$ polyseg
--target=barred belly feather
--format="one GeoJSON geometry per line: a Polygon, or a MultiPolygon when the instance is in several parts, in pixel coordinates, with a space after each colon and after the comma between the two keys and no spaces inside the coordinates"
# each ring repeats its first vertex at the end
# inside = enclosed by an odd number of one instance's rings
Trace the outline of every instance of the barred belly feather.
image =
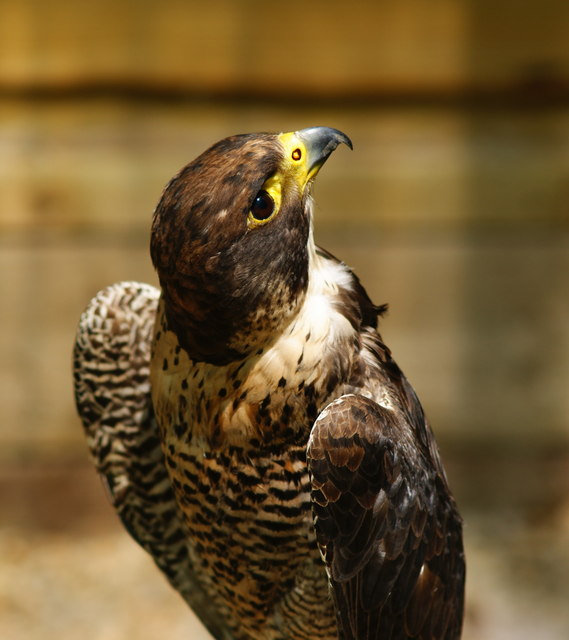
{"type": "MultiPolygon", "coordinates": [[[[316,542],[311,509],[311,486],[306,461],[306,444],[311,422],[329,394],[324,379],[314,378],[308,385],[285,373],[291,370],[286,356],[277,352],[282,347],[297,362],[308,328],[299,326],[286,337],[284,348],[278,343],[249,362],[221,368],[192,362],[169,330],[160,304],[158,312],[151,372],[153,402],[158,414],[167,470],[187,527],[191,559],[199,574],[202,586],[226,620],[235,638],[320,638],[330,640],[338,637],[332,599],[328,596],[327,577],[316,542]],[[271,385],[266,378],[275,375],[278,369],[277,382],[271,385]]],[[[306,366],[313,371],[315,362],[307,358],[306,366]]]]}

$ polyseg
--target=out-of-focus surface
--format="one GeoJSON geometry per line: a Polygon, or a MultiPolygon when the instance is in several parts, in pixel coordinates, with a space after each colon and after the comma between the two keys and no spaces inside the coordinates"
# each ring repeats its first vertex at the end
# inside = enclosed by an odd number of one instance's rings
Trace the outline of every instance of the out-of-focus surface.
{"type": "Polygon", "coordinates": [[[0,535],[0,637],[12,640],[205,637],[185,606],[117,522],[88,461],[71,391],[70,355],[77,318],[90,297],[104,285],[126,278],[156,283],[148,256],[148,230],[153,208],[165,183],[181,166],[218,139],[240,131],[289,130],[322,123],[348,132],[356,150],[338,149],[321,173],[315,187],[317,240],[356,269],[374,301],[391,303],[381,331],[417,390],[434,425],[453,487],[465,518],[468,570],[465,640],[558,639],[569,636],[569,252],[569,6],[561,0],[528,3],[450,0],[346,3],[287,3],[285,10],[258,2],[170,2],[68,4],[0,1],[0,535]]]}

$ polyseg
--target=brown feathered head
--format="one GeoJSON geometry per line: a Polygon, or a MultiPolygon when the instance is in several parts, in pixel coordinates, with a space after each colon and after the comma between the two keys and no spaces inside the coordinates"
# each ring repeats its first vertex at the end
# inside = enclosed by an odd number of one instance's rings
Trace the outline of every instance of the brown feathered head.
{"type": "Polygon", "coordinates": [[[341,141],[351,147],[350,139],[339,131],[324,126],[283,134],[249,134],[234,136],[218,142],[181,170],[166,187],[154,214],[151,242],[151,256],[161,282],[168,324],[192,359],[220,365],[246,357],[270,341],[272,335],[288,322],[302,304],[308,281],[311,219],[310,186],[318,171],[341,141]]]}

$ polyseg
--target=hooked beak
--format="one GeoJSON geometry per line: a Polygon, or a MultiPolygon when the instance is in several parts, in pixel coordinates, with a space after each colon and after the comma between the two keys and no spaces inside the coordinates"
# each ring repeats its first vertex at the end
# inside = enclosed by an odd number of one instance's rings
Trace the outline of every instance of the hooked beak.
{"type": "Polygon", "coordinates": [[[300,186],[304,189],[314,178],[327,159],[340,143],[344,143],[352,150],[352,143],[348,136],[339,130],[328,127],[312,127],[293,132],[280,134],[278,137],[284,148],[286,161],[289,165],[291,171],[295,173],[300,186]]]}
{"type": "Polygon", "coordinates": [[[313,178],[334,150],[342,143],[346,144],[350,149],[354,149],[352,143],[349,137],[345,134],[337,129],[326,127],[312,127],[296,132],[296,136],[305,144],[307,152],[308,180],[313,178]]]}

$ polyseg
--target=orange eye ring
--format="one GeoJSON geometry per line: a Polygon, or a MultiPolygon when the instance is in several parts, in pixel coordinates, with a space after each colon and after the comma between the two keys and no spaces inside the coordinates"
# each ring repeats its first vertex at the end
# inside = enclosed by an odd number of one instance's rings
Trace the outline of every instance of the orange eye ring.
{"type": "Polygon", "coordinates": [[[302,152],[300,148],[295,148],[292,152],[292,159],[296,161],[299,161],[302,157],[302,152]]]}

